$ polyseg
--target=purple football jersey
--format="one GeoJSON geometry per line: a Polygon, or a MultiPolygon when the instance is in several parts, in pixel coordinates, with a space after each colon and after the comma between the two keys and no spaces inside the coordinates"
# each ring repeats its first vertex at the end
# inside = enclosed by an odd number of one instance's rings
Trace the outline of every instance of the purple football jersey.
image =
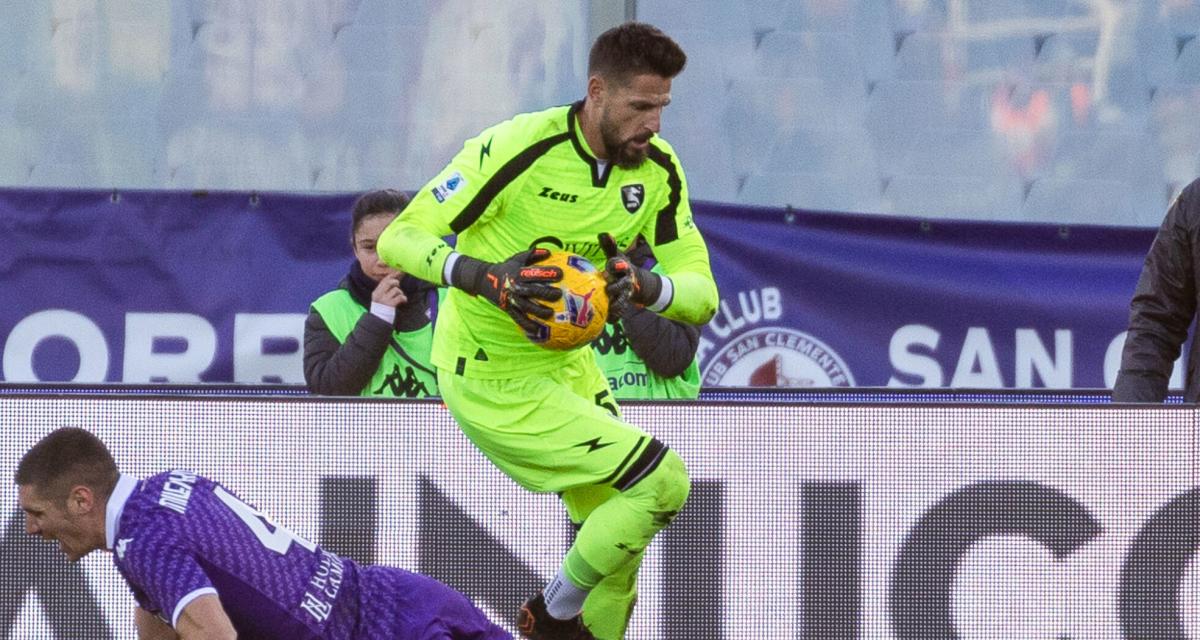
{"type": "Polygon", "coordinates": [[[110,501],[116,524],[110,537],[115,565],[130,586],[139,605],[175,626],[185,605],[201,595],[215,593],[241,638],[357,640],[369,638],[512,638],[494,625],[463,595],[434,580],[396,569],[372,566],[364,575],[368,590],[360,592],[360,568],[351,560],[339,557],[267,520],[262,514],[217,483],[189,471],[174,470],[136,482],[124,475],[110,501]],[[438,628],[442,614],[463,619],[445,621],[446,629],[461,629],[462,634],[427,635],[426,629],[438,628]],[[360,606],[370,612],[360,621],[360,606]]]}

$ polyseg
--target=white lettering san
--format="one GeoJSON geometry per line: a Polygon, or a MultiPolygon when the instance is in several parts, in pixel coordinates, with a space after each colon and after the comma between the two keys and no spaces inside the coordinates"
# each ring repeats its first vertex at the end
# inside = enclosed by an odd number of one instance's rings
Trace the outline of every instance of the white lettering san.
{"type": "Polygon", "coordinates": [[[127,313],[125,317],[125,345],[122,378],[125,383],[163,382],[184,383],[199,382],[201,374],[211,365],[216,354],[217,335],[213,326],[201,316],[183,313],[127,313]],[[184,350],[172,353],[158,353],[154,351],[155,342],[161,339],[171,339],[183,343],[184,350]]]}
{"type": "MultiPolygon", "coordinates": [[[[1047,349],[1036,329],[1015,330],[1013,379],[1016,388],[1033,388],[1039,381],[1041,387],[1055,389],[1071,388],[1073,384],[1073,332],[1068,329],[1055,329],[1053,351],[1047,349]]],[[[940,332],[926,325],[914,324],[901,327],[894,333],[889,346],[889,361],[894,371],[887,386],[939,387],[944,385],[945,375],[941,365],[935,357],[942,336],[940,332]]],[[[987,327],[970,327],[967,331],[950,382],[950,387],[973,388],[1001,388],[1005,386],[994,345],[987,327]]]]}
{"type": "Polygon", "coordinates": [[[77,312],[59,309],[48,309],[31,314],[20,321],[14,326],[5,343],[2,364],[4,380],[11,382],[41,382],[33,368],[33,356],[38,346],[45,340],[51,338],[62,338],[71,343],[78,353],[79,361],[78,367],[70,382],[81,383],[105,382],[109,365],[109,348],[102,331],[91,319],[77,312]]]}
{"type": "Polygon", "coordinates": [[[1073,339],[1071,330],[1062,329],[1054,330],[1055,343],[1053,356],[1048,352],[1035,329],[1020,329],[1016,330],[1015,388],[1033,388],[1033,380],[1035,372],[1040,379],[1043,387],[1050,389],[1067,389],[1072,387],[1073,361],[1073,339]]]}
{"type": "Polygon", "coordinates": [[[944,381],[943,371],[938,361],[931,356],[916,351],[913,347],[918,347],[922,352],[935,353],[940,340],[940,332],[926,325],[913,324],[902,327],[894,333],[889,344],[889,361],[894,370],[911,378],[915,378],[916,382],[909,382],[894,375],[889,378],[887,387],[941,387],[944,381]]]}
{"type": "Polygon", "coordinates": [[[760,336],[755,335],[742,338],[731,348],[726,352],[725,357],[730,364],[737,362],[742,356],[755,350],[760,347],[760,336]]]}
{"type": "Polygon", "coordinates": [[[781,293],[777,287],[766,287],[758,290],[742,291],[737,293],[737,309],[732,308],[728,299],[721,299],[719,306],[719,312],[710,322],[708,326],[718,337],[724,339],[729,337],[742,328],[755,325],[765,321],[778,320],[782,315],[781,293]]]}
{"type": "Polygon", "coordinates": [[[1000,388],[1004,386],[997,359],[990,337],[989,331],[983,327],[972,327],[968,329],[950,385],[957,388],[1000,388]]]}
{"type": "Polygon", "coordinates": [[[713,386],[717,385],[728,370],[728,366],[723,362],[718,361],[714,363],[708,371],[703,384],[713,386]]]}

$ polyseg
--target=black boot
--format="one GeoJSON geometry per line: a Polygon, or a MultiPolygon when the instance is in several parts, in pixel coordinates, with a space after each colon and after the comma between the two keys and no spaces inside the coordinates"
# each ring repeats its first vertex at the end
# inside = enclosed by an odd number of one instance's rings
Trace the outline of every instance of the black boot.
{"type": "Polygon", "coordinates": [[[519,631],[523,637],[533,640],[596,640],[583,623],[580,615],[568,620],[560,620],[551,616],[548,612],[543,594],[540,592],[523,604],[518,612],[517,625],[519,631]]]}

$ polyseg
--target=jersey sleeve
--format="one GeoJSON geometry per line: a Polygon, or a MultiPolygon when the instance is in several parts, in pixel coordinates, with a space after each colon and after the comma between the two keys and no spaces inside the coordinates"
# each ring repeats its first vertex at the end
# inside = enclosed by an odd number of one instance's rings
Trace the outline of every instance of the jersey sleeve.
{"type": "Polygon", "coordinates": [[[198,562],[168,534],[148,535],[144,533],[128,541],[123,559],[118,561],[120,572],[130,585],[138,605],[168,621],[174,628],[184,608],[197,597],[208,593],[217,594],[211,581],[198,562]]]}
{"type": "MultiPolygon", "coordinates": [[[[466,141],[462,149],[436,177],[419,190],[404,211],[382,233],[377,246],[380,257],[386,262],[421,279],[440,285],[444,285],[443,270],[446,260],[453,249],[443,238],[458,233],[494,214],[503,204],[504,188],[510,178],[508,168],[528,146],[528,132],[522,131],[521,122],[511,120],[491,127],[476,137],[466,141]]],[[[509,257],[478,255],[473,257],[493,261],[509,257]]]]}
{"type": "Polygon", "coordinates": [[[677,156],[663,141],[666,152],[660,151],[650,156],[667,171],[671,195],[656,215],[650,219],[642,234],[649,242],[662,270],[670,280],[672,289],[671,299],[659,312],[667,318],[698,325],[707,323],[715,313],[718,302],[718,291],[712,274],[707,247],[694,221],[689,201],[686,178],[677,156]]]}

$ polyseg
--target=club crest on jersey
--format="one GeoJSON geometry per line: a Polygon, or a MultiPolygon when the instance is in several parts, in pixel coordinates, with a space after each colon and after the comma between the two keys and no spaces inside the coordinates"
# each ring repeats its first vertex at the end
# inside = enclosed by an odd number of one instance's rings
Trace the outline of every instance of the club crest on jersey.
{"type": "Polygon", "coordinates": [[[456,171],[441,184],[433,187],[431,191],[438,203],[443,203],[466,184],[466,180],[461,173],[456,171]]]}
{"type": "Polygon", "coordinates": [[[633,184],[621,187],[621,196],[623,204],[629,213],[635,213],[641,206],[644,200],[645,190],[643,184],[633,184]]]}

